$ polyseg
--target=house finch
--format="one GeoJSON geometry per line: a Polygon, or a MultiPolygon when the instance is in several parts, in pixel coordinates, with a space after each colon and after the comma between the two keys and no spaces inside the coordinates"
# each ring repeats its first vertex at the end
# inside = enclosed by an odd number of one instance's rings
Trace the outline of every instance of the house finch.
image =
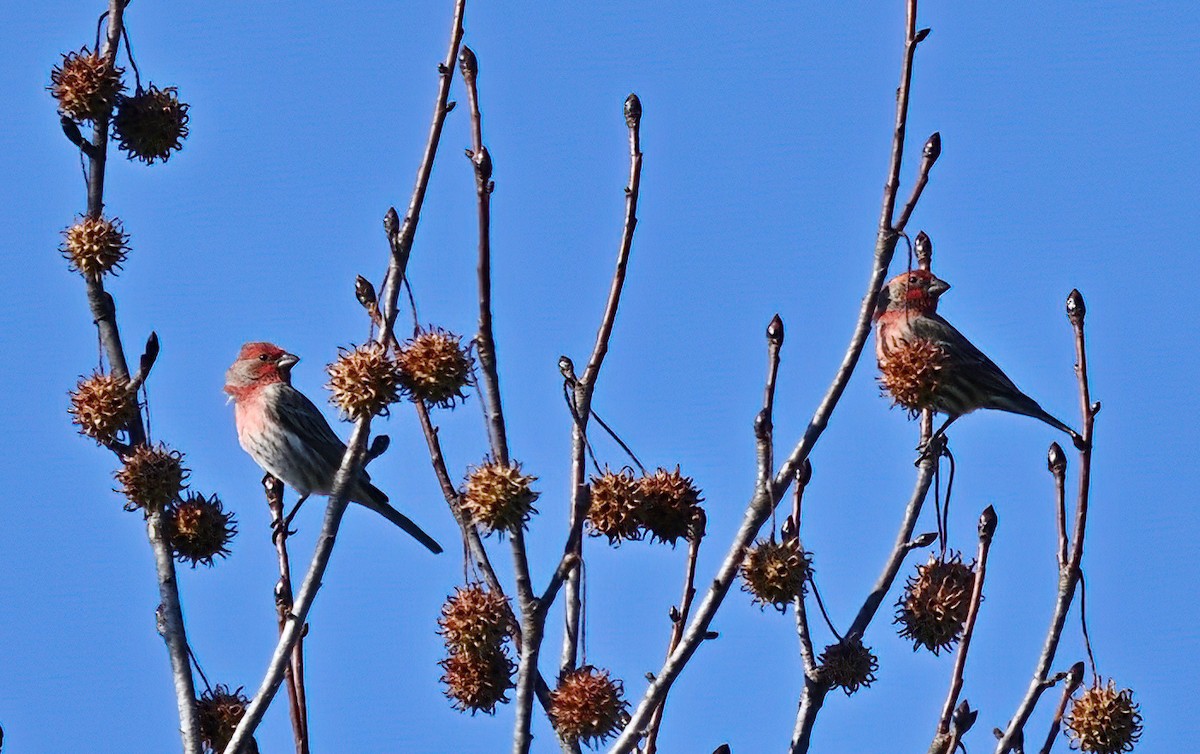
{"type": "MultiPolygon", "coordinates": [[[[301,497],[300,504],[311,494],[330,495],[346,448],[317,407],[291,384],[291,369],[300,359],[269,342],[250,342],[242,346],[237,359],[227,371],[224,389],[235,404],[235,419],[240,445],[262,469],[296,490],[301,497]]],[[[435,554],[443,549],[413,522],[390,505],[387,496],[370,482],[369,476],[364,469],[349,491],[350,499],[380,514],[415,538],[435,554]]]]}
{"type": "Polygon", "coordinates": [[[939,438],[949,425],[961,416],[977,409],[994,409],[1033,417],[1068,434],[1079,448],[1084,442],[1078,433],[1042,409],[1038,403],[1018,389],[1007,375],[948,322],[936,313],[938,299],[951,286],[925,270],[914,270],[894,277],[879,293],[875,318],[877,325],[876,353],[883,383],[899,404],[911,410],[929,409],[946,415],[947,419],[934,436],[939,438]]]}

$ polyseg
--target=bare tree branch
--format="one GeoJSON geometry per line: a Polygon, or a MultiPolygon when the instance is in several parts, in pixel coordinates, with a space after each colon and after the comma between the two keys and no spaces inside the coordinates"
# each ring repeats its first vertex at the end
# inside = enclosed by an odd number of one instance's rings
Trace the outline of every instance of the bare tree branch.
{"type": "MultiPolygon", "coordinates": [[[[637,94],[630,94],[624,102],[624,115],[628,131],[629,157],[629,177],[625,192],[626,199],[623,226],[616,264],[608,298],[591,355],[582,376],[574,382],[572,395],[574,419],[572,430],[572,486],[569,537],[564,551],[563,562],[571,557],[582,559],[583,524],[591,498],[586,479],[586,435],[597,378],[607,352],[623,288],[637,222],[637,212],[643,156],[640,147],[640,129],[642,106],[637,94]]],[[[575,569],[568,574],[566,581],[565,629],[559,671],[562,675],[575,668],[578,661],[581,603],[580,583],[581,569],[575,569]]],[[[547,590],[550,601],[554,599],[555,591],[547,590]]]]}
{"type": "MultiPolygon", "coordinates": [[[[357,422],[335,478],[322,527],[310,565],[260,686],[225,749],[223,754],[239,754],[248,743],[278,689],[328,564],[348,501],[347,496],[351,481],[361,473],[367,453],[366,444],[370,431],[371,417],[364,417],[357,422]]],[[[376,340],[386,346],[392,342],[394,325],[398,309],[397,302],[445,118],[450,109],[447,105],[454,64],[462,37],[465,0],[456,0],[448,53],[444,62],[439,65],[439,86],[430,131],[411,200],[402,225],[391,234],[391,249],[384,302],[381,311],[383,323],[376,340]]]]}
{"type": "MultiPolygon", "coordinates": [[[[271,516],[272,540],[276,550],[280,574],[275,590],[275,599],[279,620],[279,630],[282,635],[293,605],[292,580],[290,570],[290,559],[287,548],[287,539],[290,533],[286,525],[283,497],[283,482],[268,473],[262,481],[271,516]]],[[[289,711],[297,754],[307,754],[309,750],[309,741],[307,729],[307,716],[302,693],[304,682],[302,661],[303,653],[302,637],[297,642],[285,674],[289,704],[289,711]]]]}
{"type": "Polygon", "coordinates": [[[934,742],[930,749],[931,754],[954,754],[954,739],[951,735],[951,724],[963,685],[966,662],[981,601],[986,574],[987,559],[997,524],[997,517],[993,506],[988,506],[981,515],[978,526],[979,540],[976,571],[966,618],[957,650],[949,690],[937,728],[934,742]]]}
{"type": "Polygon", "coordinates": [[[1049,629],[1030,684],[1014,715],[1000,738],[996,748],[996,754],[1005,754],[1015,750],[1017,743],[1023,736],[1024,729],[1042,694],[1049,686],[1048,678],[1080,575],[1080,565],[1083,553],[1090,492],[1090,471],[1095,417],[1100,408],[1099,403],[1091,403],[1084,329],[1086,309],[1082,295],[1076,289],[1068,296],[1066,310],[1075,335],[1076,365],[1082,420],[1082,447],[1078,450],[1080,462],[1074,526],[1067,561],[1059,570],[1059,587],[1049,629]]]}
{"type": "MultiPolygon", "coordinates": [[[[163,529],[162,511],[152,511],[147,518],[148,539],[154,554],[161,605],[156,613],[156,625],[167,646],[176,696],[183,747],[186,754],[200,754],[201,747],[195,703],[195,691],[171,545],[163,529]]],[[[116,317],[116,305],[100,277],[85,276],[87,297],[92,317],[113,377],[131,381],[131,389],[136,390],[144,382],[154,357],[131,379],[116,317]]],[[[94,119],[92,141],[85,140],[77,127],[70,127],[63,121],[64,132],[80,147],[89,160],[87,191],[87,216],[96,220],[104,215],[104,192],[111,113],[104,113],[94,119]]],[[[115,65],[124,26],[125,0],[109,0],[103,44],[98,52],[110,65],[115,65]]],[[[142,416],[139,412],[127,425],[128,445],[113,442],[106,445],[122,457],[135,446],[147,442],[142,416]]],[[[157,336],[147,345],[157,350],[157,336]]]]}
{"type": "Polygon", "coordinates": [[[611,754],[624,754],[632,749],[641,736],[654,709],[705,638],[712,620],[732,585],[743,552],[786,492],[796,473],[823,432],[855,369],[870,332],[877,294],[885,279],[899,235],[893,223],[902,160],[914,55],[917,45],[924,36],[916,32],[917,0],[906,0],[906,43],[897,99],[895,124],[887,182],[885,186],[872,271],[849,345],[831,384],[813,416],[805,433],[788,458],[777,472],[768,490],[757,490],[748,506],[741,526],[680,644],[649,685],[625,729],[610,750],[611,754]]]}
{"type": "Polygon", "coordinates": [[[1073,665],[1066,674],[1066,680],[1060,700],[1058,704],[1045,742],[1039,754],[1050,754],[1054,744],[1058,738],[1064,713],[1071,697],[1082,683],[1084,675],[1084,663],[1080,661],[1073,665]]]}

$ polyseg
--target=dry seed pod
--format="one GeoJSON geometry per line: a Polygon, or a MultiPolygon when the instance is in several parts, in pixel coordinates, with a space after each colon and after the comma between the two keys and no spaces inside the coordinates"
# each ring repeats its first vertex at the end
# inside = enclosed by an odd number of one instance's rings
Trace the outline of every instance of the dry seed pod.
{"type": "Polygon", "coordinates": [[[179,562],[188,562],[194,567],[199,564],[212,566],[216,557],[227,557],[229,553],[228,546],[237,531],[234,513],[224,511],[221,501],[214,495],[208,498],[198,493],[191,493],[166,509],[163,524],[164,531],[179,562]]]}
{"type": "Polygon", "coordinates": [[[472,361],[468,350],[461,346],[461,337],[440,328],[432,327],[419,333],[402,346],[396,358],[400,371],[400,381],[403,388],[414,400],[420,400],[443,407],[452,407],[458,399],[465,397],[464,389],[470,384],[472,361]]]}
{"type": "Polygon", "coordinates": [[[900,348],[891,353],[886,361],[881,361],[879,382],[883,391],[892,396],[893,404],[905,407],[913,417],[923,409],[931,408],[941,384],[941,373],[948,361],[947,354],[939,344],[923,339],[918,339],[904,344],[900,348]]]}
{"type": "Polygon", "coordinates": [[[901,625],[900,636],[914,641],[914,650],[924,647],[936,654],[951,647],[959,640],[966,620],[975,579],[974,564],[963,564],[960,553],[950,553],[948,558],[931,555],[927,564],[917,566],[917,575],[909,577],[903,593],[897,603],[896,623],[901,625]]]}
{"type": "Polygon", "coordinates": [[[590,488],[590,503],[586,519],[592,536],[607,536],[610,543],[615,545],[624,540],[637,540],[643,536],[636,498],[637,482],[629,471],[614,472],[606,468],[603,474],[592,477],[590,488]]]}
{"type": "Polygon", "coordinates": [[[523,526],[535,510],[532,505],[539,495],[530,486],[536,477],[522,474],[520,464],[514,462],[506,466],[494,461],[490,461],[469,470],[465,488],[461,495],[461,504],[464,511],[473,522],[481,526],[489,533],[499,531],[513,531],[523,526]]]}
{"type": "Polygon", "coordinates": [[[1142,720],[1138,706],[1133,700],[1133,692],[1129,689],[1118,689],[1111,678],[1105,686],[1098,677],[1091,687],[1074,699],[1070,711],[1066,717],[1064,733],[1070,738],[1072,747],[1092,754],[1121,754],[1132,750],[1140,737],[1142,729],[1142,720]]]}
{"type": "Polygon", "coordinates": [[[123,459],[123,466],[114,475],[128,501],[125,506],[126,510],[141,509],[148,513],[159,510],[175,500],[183,488],[189,471],[182,466],[183,454],[160,443],[156,446],[139,446],[123,459]]]}
{"type": "Polygon", "coordinates": [[[847,638],[841,642],[827,646],[818,658],[820,676],[831,686],[841,688],[848,695],[852,695],[861,687],[869,687],[876,679],[874,674],[878,667],[878,660],[868,647],[864,646],[859,638],[847,638]]]}
{"type": "Polygon", "coordinates": [[[86,378],[81,378],[75,389],[70,392],[70,404],[68,411],[81,433],[103,443],[111,442],[137,415],[138,406],[135,395],[128,389],[128,381],[110,375],[97,372],[86,378]]]}
{"type": "Polygon", "coordinates": [[[384,346],[376,341],[365,345],[348,349],[340,347],[338,359],[326,368],[330,378],[331,401],[346,419],[355,420],[386,413],[388,406],[398,400],[400,387],[400,372],[395,362],[388,355],[384,346]]]}
{"type": "Polygon", "coordinates": [[[464,712],[494,714],[497,705],[508,702],[507,692],[516,686],[512,675],[516,668],[502,647],[494,647],[488,652],[453,652],[439,663],[444,672],[441,680],[446,686],[445,695],[452,700],[454,708],[464,712]]]}
{"type": "Polygon", "coordinates": [[[128,237],[119,219],[84,217],[63,231],[64,242],[60,250],[69,263],[71,269],[89,279],[98,280],[104,275],[120,269],[129,252],[128,237]]]}
{"type": "Polygon", "coordinates": [[[238,724],[244,716],[250,700],[242,693],[242,687],[231,691],[230,687],[220,684],[204,692],[196,702],[199,731],[204,745],[209,749],[216,752],[223,751],[229,742],[238,724]]]}
{"type": "Polygon", "coordinates": [[[58,102],[59,112],[76,121],[96,120],[109,114],[124,86],[121,77],[124,71],[110,63],[97,53],[91,52],[86,46],[78,52],[63,53],[61,63],[53,67],[51,74],[51,85],[47,88],[58,102]]]}
{"type": "Polygon", "coordinates": [[[582,742],[593,748],[621,731],[628,719],[628,704],[623,697],[623,683],[611,678],[608,671],[586,665],[563,675],[557,687],[552,693],[549,714],[554,728],[563,739],[569,742],[582,742]]]}
{"type": "Polygon", "coordinates": [[[688,537],[703,499],[690,478],[682,476],[678,465],[675,470],[670,472],[662,468],[639,479],[636,494],[637,514],[646,530],[656,539],[674,545],[678,539],[688,537]]]}
{"type": "Polygon", "coordinates": [[[120,98],[113,120],[113,129],[119,148],[127,153],[130,159],[142,160],[147,164],[152,164],[158,160],[166,162],[173,152],[182,149],[182,141],[188,136],[189,104],[179,101],[176,87],[159,89],[152,83],[144,90],[139,88],[134,95],[120,98]]]}
{"type": "Polygon", "coordinates": [[[740,567],[743,589],[751,594],[754,602],[764,607],[770,605],[782,612],[797,597],[804,593],[805,585],[811,571],[811,555],[802,548],[797,538],[791,537],[777,543],[774,539],[758,541],[747,550],[740,567]]]}
{"type": "Polygon", "coordinates": [[[444,638],[447,648],[454,652],[481,652],[494,650],[513,635],[514,628],[512,615],[507,598],[500,594],[487,590],[482,584],[474,583],[456,589],[443,605],[438,622],[440,635],[444,638]]]}

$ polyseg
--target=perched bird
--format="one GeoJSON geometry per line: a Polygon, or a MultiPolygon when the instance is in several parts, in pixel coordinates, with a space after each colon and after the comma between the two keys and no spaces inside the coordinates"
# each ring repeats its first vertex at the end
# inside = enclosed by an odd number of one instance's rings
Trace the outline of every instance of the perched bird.
{"type": "MultiPolygon", "coordinates": [[[[243,345],[236,360],[227,371],[224,390],[235,404],[235,418],[239,443],[261,468],[297,491],[301,497],[297,507],[311,494],[329,495],[346,448],[317,407],[291,384],[291,369],[300,359],[269,342],[250,342],[243,345]]],[[[370,478],[364,469],[350,491],[349,498],[380,514],[412,536],[434,553],[442,552],[440,545],[408,518],[388,504],[388,497],[370,482],[370,478]]]]}
{"type": "Polygon", "coordinates": [[[940,437],[950,425],[962,415],[978,409],[993,409],[1033,417],[1069,435],[1077,447],[1083,447],[1083,439],[1077,432],[1047,412],[1034,400],[1019,390],[1003,371],[936,311],[939,297],[951,286],[926,270],[913,270],[892,278],[879,293],[874,317],[877,327],[876,352],[882,384],[898,404],[914,412],[929,408],[948,417],[934,437],[940,437]]]}

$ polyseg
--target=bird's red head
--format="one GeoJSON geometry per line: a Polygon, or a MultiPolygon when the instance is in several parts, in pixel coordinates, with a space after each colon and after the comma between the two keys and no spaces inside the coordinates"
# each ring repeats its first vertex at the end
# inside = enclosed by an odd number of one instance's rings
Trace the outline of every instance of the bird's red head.
{"type": "Polygon", "coordinates": [[[939,297],[949,289],[950,285],[926,270],[917,269],[905,272],[889,280],[880,292],[877,301],[876,320],[886,311],[904,311],[914,314],[927,314],[935,312],[939,297]]]}
{"type": "Polygon", "coordinates": [[[290,369],[299,361],[298,357],[285,351],[274,344],[263,342],[248,342],[242,346],[237,358],[227,371],[224,391],[238,400],[265,386],[280,382],[290,384],[290,369]]]}

